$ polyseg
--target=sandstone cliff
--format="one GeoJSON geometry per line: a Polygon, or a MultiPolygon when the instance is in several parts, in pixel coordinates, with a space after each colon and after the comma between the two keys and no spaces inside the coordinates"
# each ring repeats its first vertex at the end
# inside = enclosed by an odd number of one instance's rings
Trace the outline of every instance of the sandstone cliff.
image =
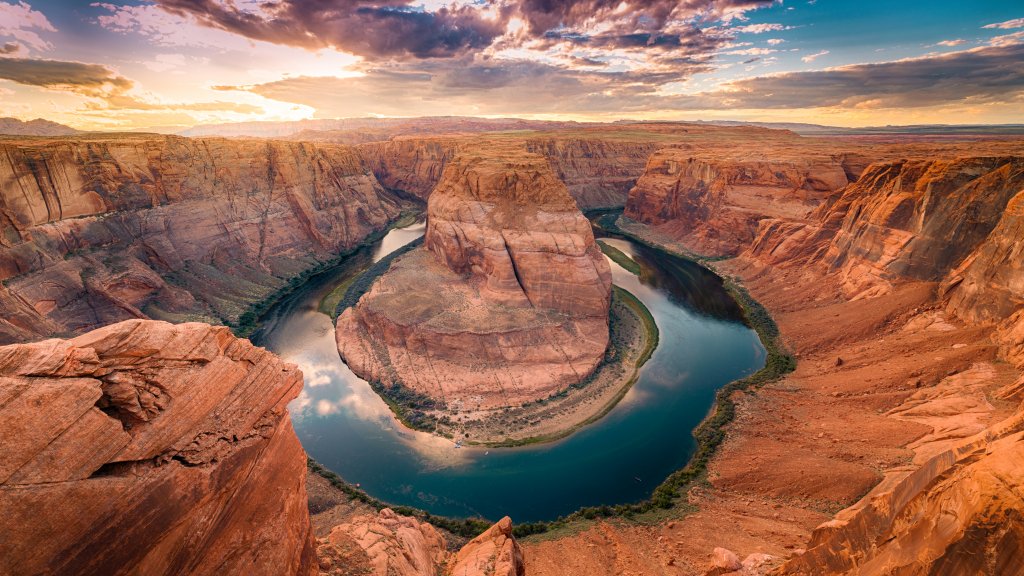
{"type": "Polygon", "coordinates": [[[70,340],[49,340],[0,348],[0,475],[0,529],[0,574],[316,574],[316,560],[304,485],[306,458],[290,424],[286,406],[301,390],[302,374],[268,352],[233,337],[227,328],[194,323],[175,326],[161,322],[132,320],[106,327],[70,340]]]}
{"type": "MultiPolygon", "coordinates": [[[[1023,288],[1019,263],[1024,235],[1021,225],[1021,195],[1024,188],[1024,161],[1018,156],[984,156],[874,163],[858,181],[839,192],[806,221],[776,219],[763,222],[756,241],[737,263],[768,279],[780,269],[792,269],[800,283],[817,283],[818,300],[834,285],[844,300],[852,300],[869,310],[873,302],[893,297],[912,281],[940,286],[936,300],[914,309],[902,331],[904,340],[923,328],[934,340],[940,332],[969,332],[974,335],[953,345],[953,349],[975,350],[962,360],[974,363],[954,369],[929,387],[909,374],[917,392],[900,400],[886,414],[924,427],[910,446],[915,452],[914,465],[893,469],[864,498],[815,530],[805,554],[797,555],[779,570],[778,574],[1013,574],[1024,565],[1019,544],[1024,533],[1024,521],[1019,512],[1024,473],[1017,464],[1024,449],[1024,418],[1019,409],[1006,420],[991,424],[991,417],[1020,403],[1024,381],[1010,368],[998,369],[989,363],[994,343],[1004,358],[1024,367],[1023,288]]],[[[927,354],[932,362],[944,360],[942,350],[927,354]]],[[[895,362],[883,356],[875,362],[895,362]]]]}
{"type": "Polygon", "coordinates": [[[429,201],[425,247],[401,257],[357,304],[338,319],[337,334],[340,353],[354,371],[372,381],[401,384],[452,406],[487,409],[515,405],[545,397],[588,376],[602,359],[607,346],[611,275],[587,222],[543,158],[510,145],[465,151],[450,163],[429,201]]]}
{"type": "Polygon", "coordinates": [[[353,149],[341,146],[278,142],[119,135],[120,136],[0,142],[0,277],[5,285],[0,291],[0,343],[59,333],[77,333],[123,319],[148,317],[177,321],[191,319],[236,322],[247,305],[268,295],[300,271],[360,242],[368,233],[381,228],[400,211],[353,149]]]}
{"type": "Polygon", "coordinates": [[[525,146],[528,151],[540,154],[547,158],[557,177],[563,181],[581,210],[624,206],[629,191],[643,172],[649,157],[656,150],[664,146],[663,142],[640,139],[634,140],[582,135],[576,136],[526,139],[525,146]]]}
{"type": "Polygon", "coordinates": [[[378,142],[359,146],[359,150],[382,185],[390,189],[413,195],[421,200],[426,201],[440,179],[445,167],[455,154],[459,146],[459,140],[452,138],[406,137],[384,142],[378,142]]]}
{"type": "Polygon", "coordinates": [[[923,574],[946,575],[987,574],[1020,574],[1024,567],[1021,544],[1024,540],[1024,515],[1021,510],[1020,490],[1024,476],[1024,414],[1019,414],[1009,420],[989,429],[970,441],[939,453],[902,479],[890,478],[856,505],[845,510],[815,530],[806,552],[790,561],[778,570],[776,574],[923,574]]]}
{"type": "Polygon", "coordinates": [[[628,218],[654,226],[680,240],[693,252],[713,256],[736,254],[753,240],[759,222],[766,218],[801,218],[809,214],[829,193],[845,186],[855,174],[843,155],[810,151],[790,157],[773,149],[766,153],[751,153],[737,158],[727,154],[711,155],[686,148],[668,148],[659,151],[650,158],[643,174],[630,192],[625,211],[628,218]]]}
{"type": "Polygon", "coordinates": [[[506,517],[455,552],[449,551],[445,538],[431,525],[413,518],[399,515],[386,507],[377,514],[361,515],[335,527],[327,537],[320,539],[319,549],[321,574],[325,576],[344,576],[361,569],[374,576],[522,576],[526,574],[522,553],[512,534],[512,521],[506,517]]]}
{"type": "MultiPolygon", "coordinates": [[[[634,140],[597,135],[561,136],[557,132],[549,136],[538,135],[506,138],[506,142],[520,144],[528,151],[541,155],[548,160],[556,176],[561,179],[580,209],[624,206],[628,191],[642,172],[650,154],[665,143],[642,138],[634,140]]],[[[496,136],[484,135],[471,138],[457,137],[406,137],[363,145],[359,147],[382,184],[388,188],[405,192],[426,200],[440,180],[446,166],[460,149],[483,145],[496,140],[496,136]]]]}

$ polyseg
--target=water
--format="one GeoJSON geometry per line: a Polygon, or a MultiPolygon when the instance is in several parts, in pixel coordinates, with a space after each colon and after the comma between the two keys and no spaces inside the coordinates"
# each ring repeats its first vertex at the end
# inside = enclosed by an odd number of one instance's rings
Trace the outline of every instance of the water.
{"type": "Polygon", "coordinates": [[[415,506],[437,514],[460,517],[481,516],[494,520],[508,514],[517,522],[555,519],[585,506],[642,501],[671,472],[685,465],[696,445],[690,434],[708,412],[718,388],[763,366],[765,352],[754,332],[740,322],[738,308],[714,276],[699,266],[621,239],[604,239],[642,264],[640,278],[611,263],[615,283],[636,295],[651,311],[661,331],[660,343],[635,385],[606,417],[558,442],[510,449],[454,448],[453,442],[403,428],[365,381],[357,378],[337,356],[331,319],[317,310],[321,298],[343,278],[423,234],[423,224],[394,231],[335,270],[314,280],[270,311],[254,341],[300,367],[305,375],[305,389],[291,405],[294,427],[306,451],[321,464],[385,502],[415,506]]]}

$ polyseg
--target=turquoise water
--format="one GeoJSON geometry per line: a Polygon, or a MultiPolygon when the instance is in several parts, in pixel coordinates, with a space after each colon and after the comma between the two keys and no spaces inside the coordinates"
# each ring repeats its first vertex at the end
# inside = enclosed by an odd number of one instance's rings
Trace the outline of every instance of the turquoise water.
{"type": "Polygon", "coordinates": [[[331,319],[317,310],[320,299],[347,275],[423,234],[423,224],[389,233],[381,242],[360,252],[331,272],[317,278],[270,311],[254,341],[301,367],[305,375],[305,391],[290,405],[295,429],[306,451],[318,462],[382,501],[418,507],[440,515],[497,518],[509,514],[517,522],[551,520],[585,506],[642,501],[671,472],[685,465],[696,447],[691,432],[708,412],[718,387],[761,368],[766,354],[756,335],[739,320],[740,312],[714,275],[694,264],[621,239],[604,240],[637,259],[643,270],[638,278],[610,261],[615,283],[635,294],[651,311],[661,331],[660,344],[632,389],[606,417],[558,442],[526,447],[502,449],[456,448],[451,441],[406,429],[395,421],[384,402],[338,358],[331,319]]]}

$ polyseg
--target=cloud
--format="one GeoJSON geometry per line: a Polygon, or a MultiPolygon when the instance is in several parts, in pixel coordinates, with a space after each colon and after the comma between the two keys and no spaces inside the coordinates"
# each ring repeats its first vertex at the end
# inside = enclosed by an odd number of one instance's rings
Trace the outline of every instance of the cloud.
{"type": "Polygon", "coordinates": [[[696,23],[717,20],[725,22],[742,17],[745,12],[774,4],[776,0],[561,0],[512,0],[500,3],[480,2],[455,2],[430,8],[413,1],[320,0],[315,2],[288,0],[272,2],[230,2],[226,0],[158,0],[160,7],[168,13],[189,18],[205,26],[257,40],[312,49],[335,48],[375,60],[392,59],[454,58],[498,47],[518,46],[537,41],[542,49],[558,42],[608,48],[679,50],[706,50],[714,41],[704,37],[696,23]]]}
{"type": "Polygon", "coordinates": [[[822,50],[822,51],[802,57],[801,60],[806,63],[812,62],[820,57],[827,55],[831,52],[827,50],[822,50]]]}
{"type": "Polygon", "coordinates": [[[168,103],[143,99],[129,92],[135,87],[133,82],[102,65],[69,61],[41,59],[0,57],[0,79],[12,81],[19,84],[53,90],[70,92],[93,99],[85,105],[85,110],[136,110],[140,111],[173,110],[202,112],[223,111],[253,114],[263,112],[261,108],[253,105],[228,102],[168,103]]]}
{"type": "Polygon", "coordinates": [[[953,47],[959,46],[965,44],[967,40],[959,39],[955,39],[953,40],[949,40],[941,41],[935,44],[936,46],[953,47]]]}
{"type": "Polygon", "coordinates": [[[52,45],[39,36],[38,32],[56,32],[57,30],[41,12],[34,10],[27,2],[8,3],[0,1],[0,37],[6,36],[12,37],[32,49],[42,51],[51,49],[52,45]]]}
{"type": "Polygon", "coordinates": [[[773,39],[767,39],[766,41],[769,45],[774,46],[781,44],[786,41],[785,40],[776,38],[771,38],[773,39]]]}
{"type": "Polygon", "coordinates": [[[132,87],[132,83],[102,65],[76,62],[41,59],[2,57],[0,61],[0,78],[21,84],[57,90],[69,91],[92,97],[101,97],[111,93],[128,90],[132,87]]]}
{"type": "Polygon", "coordinates": [[[8,42],[0,45],[0,55],[4,55],[11,54],[18,52],[21,48],[19,44],[15,42],[8,42]]]}
{"type": "Polygon", "coordinates": [[[1024,18],[1018,18],[1016,19],[1008,20],[1003,22],[990,24],[983,26],[984,29],[1009,29],[1024,28],[1024,18]]]}
{"type": "Polygon", "coordinates": [[[760,34],[775,31],[782,31],[792,28],[777,24],[753,24],[730,28],[729,31],[736,33],[743,33],[760,34]]]}
{"type": "MultiPolygon", "coordinates": [[[[361,116],[375,114],[398,116],[441,114],[510,115],[539,114],[606,114],[623,116],[651,111],[836,108],[841,109],[917,108],[958,103],[979,104],[1024,101],[1024,44],[989,46],[913,59],[835,67],[823,70],[782,73],[735,80],[718,90],[689,94],[668,90],[681,76],[670,71],[636,72],[571,68],[523,60],[476,60],[467,57],[452,63],[433,62],[365,69],[365,76],[350,78],[298,77],[249,86],[224,86],[220,89],[248,91],[266,98],[314,107],[322,117],[361,116]]],[[[707,68],[707,63],[691,62],[682,78],[707,68]]]]}
{"type": "Polygon", "coordinates": [[[418,10],[395,0],[373,3],[356,0],[305,2],[299,0],[259,3],[230,2],[214,0],[160,0],[159,6],[171,14],[190,17],[202,25],[240,35],[250,39],[314,49],[329,47],[372,57],[451,57],[472,49],[483,49],[504,32],[505,21],[502,17],[489,18],[487,13],[472,6],[444,6],[433,12],[418,10]]]}
{"type": "Polygon", "coordinates": [[[817,71],[793,72],[733,81],[722,90],[694,95],[684,105],[704,109],[717,107],[762,109],[831,107],[850,108],[915,108],[960,102],[987,103],[1020,99],[1024,93],[1024,44],[1019,43],[1002,46],[986,46],[968,50],[887,62],[843,66],[817,71]]]}

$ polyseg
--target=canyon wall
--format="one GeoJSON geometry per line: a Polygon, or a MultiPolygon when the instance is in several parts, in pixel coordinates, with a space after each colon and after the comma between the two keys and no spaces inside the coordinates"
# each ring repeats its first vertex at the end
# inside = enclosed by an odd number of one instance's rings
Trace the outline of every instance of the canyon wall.
{"type": "Polygon", "coordinates": [[[579,136],[560,138],[529,138],[524,143],[527,150],[547,158],[555,174],[565,185],[581,210],[624,206],[629,191],[643,172],[649,157],[656,150],[664,146],[663,142],[579,136]]]}
{"type": "Polygon", "coordinates": [[[655,227],[684,243],[690,251],[707,256],[735,255],[754,239],[758,224],[764,218],[804,218],[832,192],[841,188],[857,177],[857,157],[850,161],[843,155],[809,151],[802,153],[752,152],[741,157],[732,157],[735,152],[714,155],[685,148],[668,148],[657,151],[650,159],[643,174],[629,194],[625,209],[626,217],[655,227]]]}
{"type": "Polygon", "coordinates": [[[399,383],[453,407],[489,409],[515,405],[545,397],[588,376],[603,358],[607,347],[611,272],[593,237],[590,226],[544,158],[509,144],[462,151],[446,168],[443,178],[430,197],[425,247],[398,258],[356,306],[344,312],[336,324],[340,354],[356,373],[384,384],[399,383]]]}
{"type": "MultiPolygon", "coordinates": [[[[527,151],[546,157],[555,174],[564,184],[580,209],[624,206],[628,191],[642,172],[651,153],[665,144],[657,141],[579,136],[507,136],[502,141],[523,145],[527,151]]],[[[499,140],[494,134],[475,137],[405,137],[358,146],[378,179],[386,187],[411,194],[425,201],[439,182],[445,167],[460,149],[484,145],[499,140]]]]}
{"type": "Polygon", "coordinates": [[[0,475],[0,529],[0,574],[210,574],[295,575],[316,573],[316,559],[305,490],[306,457],[292,429],[286,406],[302,389],[302,373],[265,350],[233,337],[226,327],[133,320],[108,326],[70,340],[52,340],[0,347],[0,475]]]}
{"type": "Polygon", "coordinates": [[[904,332],[941,321],[939,331],[974,330],[981,342],[957,343],[954,348],[980,346],[965,377],[954,371],[933,390],[923,388],[886,413],[893,417],[921,421],[933,431],[914,442],[918,455],[913,466],[893,470],[860,501],[814,531],[806,553],[796,556],[779,569],[778,574],[1015,574],[1024,563],[1020,545],[1024,524],[1019,508],[1024,472],[1017,463],[1024,449],[1024,417],[1019,408],[1024,379],[1010,375],[996,378],[998,371],[987,364],[984,346],[998,345],[1001,357],[1024,369],[1024,284],[1019,261],[1024,248],[1021,220],[1024,191],[1024,156],[966,156],[957,158],[882,162],[869,166],[859,180],[832,196],[807,221],[768,219],[762,222],[757,239],[737,262],[747,275],[770,277],[792,269],[805,285],[834,286],[844,301],[864,302],[865,309],[913,282],[939,287],[934,302],[912,311],[904,332]],[[1005,401],[1012,415],[988,424],[978,418],[992,412],[1005,401]],[[979,397],[977,390],[984,383],[990,389],[979,397]]]}
{"type": "Polygon", "coordinates": [[[53,334],[76,333],[130,318],[152,318],[179,321],[237,322],[248,305],[268,295],[301,271],[357,244],[371,232],[382,229],[400,210],[395,200],[385,192],[355,149],[342,146],[281,142],[120,135],[0,143],[0,307],[0,342],[19,341],[53,334]]]}

